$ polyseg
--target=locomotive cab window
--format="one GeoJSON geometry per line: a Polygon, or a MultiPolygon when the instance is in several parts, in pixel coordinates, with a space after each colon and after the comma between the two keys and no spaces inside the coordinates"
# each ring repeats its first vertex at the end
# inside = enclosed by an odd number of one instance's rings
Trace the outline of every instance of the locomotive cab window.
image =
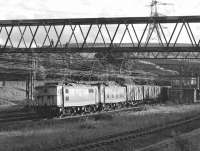
{"type": "Polygon", "coordinates": [[[65,89],[65,93],[69,93],[69,90],[67,89],[65,89]]]}

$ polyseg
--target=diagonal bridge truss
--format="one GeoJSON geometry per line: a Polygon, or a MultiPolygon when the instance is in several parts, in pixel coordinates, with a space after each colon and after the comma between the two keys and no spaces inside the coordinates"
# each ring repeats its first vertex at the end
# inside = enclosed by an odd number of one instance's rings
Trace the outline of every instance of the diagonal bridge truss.
{"type": "Polygon", "coordinates": [[[164,17],[138,17],[116,18],[91,18],[69,19],[49,19],[27,20],[0,20],[0,53],[84,53],[132,53],[131,58],[164,58],[168,59],[172,58],[189,59],[196,59],[200,58],[200,16],[166,16],[164,17]],[[157,40],[152,40],[151,38],[155,32],[159,33],[159,44],[157,40]],[[150,33],[148,29],[152,24],[154,25],[150,33]]]}

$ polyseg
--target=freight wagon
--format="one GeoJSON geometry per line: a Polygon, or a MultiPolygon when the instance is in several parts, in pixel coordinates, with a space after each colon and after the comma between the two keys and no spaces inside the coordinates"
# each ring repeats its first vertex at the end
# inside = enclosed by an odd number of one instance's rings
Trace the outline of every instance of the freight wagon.
{"type": "Polygon", "coordinates": [[[35,101],[32,105],[37,111],[42,112],[46,112],[59,114],[62,112],[66,114],[73,114],[89,112],[94,112],[98,111],[105,110],[120,108],[127,106],[132,106],[139,103],[149,102],[153,102],[157,101],[161,99],[162,87],[158,86],[148,85],[143,85],[127,84],[123,86],[119,85],[94,84],[93,85],[79,84],[69,83],[64,85],[62,84],[48,83],[43,86],[36,87],[35,101]]]}

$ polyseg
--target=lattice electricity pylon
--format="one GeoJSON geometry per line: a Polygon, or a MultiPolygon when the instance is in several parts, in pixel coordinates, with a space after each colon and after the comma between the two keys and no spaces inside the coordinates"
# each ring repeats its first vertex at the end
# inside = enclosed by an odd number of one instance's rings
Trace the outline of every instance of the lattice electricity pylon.
{"type": "MultiPolygon", "coordinates": [[[[163,42],[162,37],[160,26],[156,23],[153,22],[153,23],[149,25],[148,33],[146,38],[146,42],[144,43],[148,44],[150,40],[151,41],[155,41],[160,45],[162,45],[163,42]]],[[[173,5],[170,3],[162,3],[156,0],[152,0],[149,6],[148,4],[147,6],[150,7],[151,11],[150,12],[150,17],[155,18],[153,17],[166,16],[161,14],[162,13],[158,13],[158,5],[173,5]]],[[[149,55],[147,52],[147,56],[149,55]]],[[[164,28],[163,26],[162,28],[164,28]]],[[[156,54],[157,56],[157,53],[156,54]]]]}
{"type": "MultiPolygon", "coordinates": [[[[158,24],[157,23],[153,23],[149,25],[148,34],[146,39],[146,43],[152,39],[152,40],[155,39],[159,42],[160,45],[162,42],[162,38],[160,29],[158,24]],[[156,34],[156,37],[152,37],[153,33],[156,34]]],[[[158,12],[158,5],[173,5],[170,3],[162,3],[156,0],[151,0],[153,1],[149,4],[151,5],[146,5],[149,6],[151,10],[150,15],[150,17],[153,17],[154,19],[154,17],[165,16],[159,13],[158,12]]]]}
{"type": "Polygon", "coordinates": [[[0,53],[74,53],[80,53],[84,52],[89,53],[95,53],[100,52],[104,54],[109,52],[112,53],[121,53],[125,52],[129,53],[136,58],[200,58],[200,16],[164,16],[160,17],[138,17],[116,18],[93,18],[71,19],[53,19],[31,20],[0,20],[0,53]],[[162,38],[162,43],[154,43],[150,41],[146,42],[146,40],[149,30],[148,30],[151,24],[155,24],[159,27],[162,38]],[[171,31],[169,36],[163,28],[163,26],[171,25],[170,26],[171,31]],[[144,56],[147,51],[150,55],[148,56],[144,56]]]}

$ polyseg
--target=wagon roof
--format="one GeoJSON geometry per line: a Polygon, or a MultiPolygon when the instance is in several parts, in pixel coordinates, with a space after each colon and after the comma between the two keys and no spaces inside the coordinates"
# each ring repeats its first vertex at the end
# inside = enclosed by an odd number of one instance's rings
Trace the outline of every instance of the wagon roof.
{"type": "Polygon", "coordinates": [[[69,86],[78,87],[91,87],[93,86],[89,84],[85,84],[75,83],[69,83],[65,84],[65,86],[69,86]]]}

